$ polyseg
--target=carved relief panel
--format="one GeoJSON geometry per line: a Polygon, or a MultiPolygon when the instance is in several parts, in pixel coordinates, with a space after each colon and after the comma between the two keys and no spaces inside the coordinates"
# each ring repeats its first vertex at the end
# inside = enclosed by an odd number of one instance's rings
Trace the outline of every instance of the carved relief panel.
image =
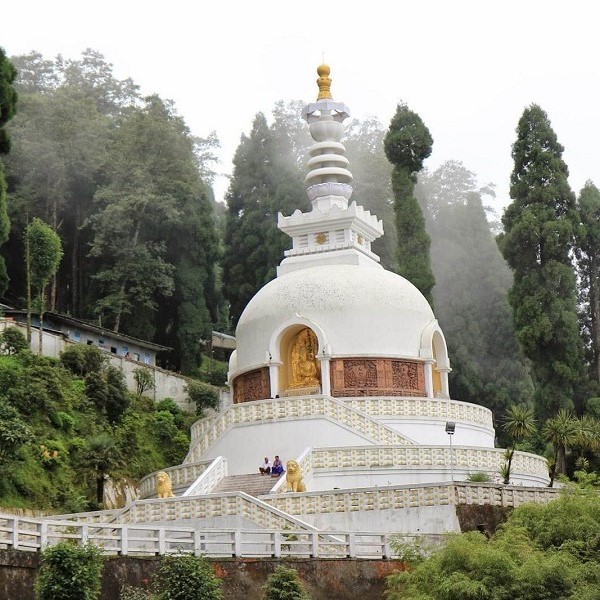
{"type": "Polygon", "coordinates": [[[233,380],[233,402],[238,403],[256,400],[260,400],[270,398],[270,381],[269,370],[267,367],[258,369],[240,375],[233,380]]]}
{"type": "Polygon", "coordinates": [[[426,396],[425,389],[424,364],[416,361],[383,359],[335,359],[331,361],[331,392],[334,397],[383,396],[426,396]]]}

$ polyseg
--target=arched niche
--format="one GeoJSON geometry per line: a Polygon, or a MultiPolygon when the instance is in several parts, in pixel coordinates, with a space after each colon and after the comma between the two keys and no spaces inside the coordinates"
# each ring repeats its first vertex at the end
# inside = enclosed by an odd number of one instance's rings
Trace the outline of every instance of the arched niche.
{"type": "Polygon", "coordinates": [[[431,375],[429,384],[432,388],[428,389],[428,394],[432,397],[449,397],[448,374],[451,369],[445,339],[442,331],[436,319],[429,323],[423,331],[421,338],[420,352],[420,356],[428,361],[431,366],[430,371],[431,375]]]}
{"type": "Polygon", "coordinates": [[[311,327],[303,324],[290,327],[281,335],[279,354],[281,358],[281,364],[279,374],[279,387],[281,392],[287,395],[298,393],[318,392],[321,388],[321,367],[318,359],[319,351],[319,341],[316,333],[311,327]]]}

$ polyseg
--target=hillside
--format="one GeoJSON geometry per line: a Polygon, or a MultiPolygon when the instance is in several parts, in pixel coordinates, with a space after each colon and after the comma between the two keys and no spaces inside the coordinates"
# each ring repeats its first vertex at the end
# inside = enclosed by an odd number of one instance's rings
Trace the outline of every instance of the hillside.
{"type": "Polygon", "coordinates": [[[198,417],[183,412],[171,399],[165,399],[155,405],[150,399],[130,393],[125,389],[121,371],[107,365],[101,352],[92,346],[78,346],[63,354],[59,360],[34,355],[27,349],[25,339],[11,333],[2,340],[3,354],[0,359],[0,506],[44,509],[60,512],[71,512],[99,508],[105,474],[115,478],[125,476],[137,479],[150,472],[181,462],[188,450],[189,426],[198,417]]]}

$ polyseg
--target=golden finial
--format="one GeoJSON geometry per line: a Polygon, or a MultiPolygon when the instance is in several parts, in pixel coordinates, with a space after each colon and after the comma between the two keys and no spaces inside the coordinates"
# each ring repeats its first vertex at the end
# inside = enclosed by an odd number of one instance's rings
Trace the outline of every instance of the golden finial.
{"type": "Polygon", "coordinates": [[[332,79],[329,76],[330,72],[330,68],[327,64],[322,64],[317,68],[317,72],[319,76],[317,83],[319,88],[319,92],[317,100],[328,99],[332,99],[331,91],[330,91],[332,79]]]}

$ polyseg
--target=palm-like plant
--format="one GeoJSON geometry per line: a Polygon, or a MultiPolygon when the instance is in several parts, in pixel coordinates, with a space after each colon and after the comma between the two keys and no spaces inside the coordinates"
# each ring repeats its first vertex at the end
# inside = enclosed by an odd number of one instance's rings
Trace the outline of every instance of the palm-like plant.
{"type": "Polygon", "coordinates": [[[517,444],[522,440],[531,435],[535,432],[536,428],[533,409],[524,405],[511,405],[505,415],[504,423],[502,427],[511,440],[510,448],[507,449],[506,458],[507,462],[501,472],[503,479],[505,485],[509,484],[511,471],[512,461],[517,444]]]}
{"type": "Polygon", "coordinates": [[[551,480],[549,486],[552,487],[556,476],[566,472],[566,453],[568,448],[576,444],[582,435],[582,427],[579,421],[574,417],[570,411],[561,408],[555,416],[547,420],[544,425],[542,430],[542,434],[545,440],[552,443],[554,451],[554,466],[551,470],[551,480]]]}

